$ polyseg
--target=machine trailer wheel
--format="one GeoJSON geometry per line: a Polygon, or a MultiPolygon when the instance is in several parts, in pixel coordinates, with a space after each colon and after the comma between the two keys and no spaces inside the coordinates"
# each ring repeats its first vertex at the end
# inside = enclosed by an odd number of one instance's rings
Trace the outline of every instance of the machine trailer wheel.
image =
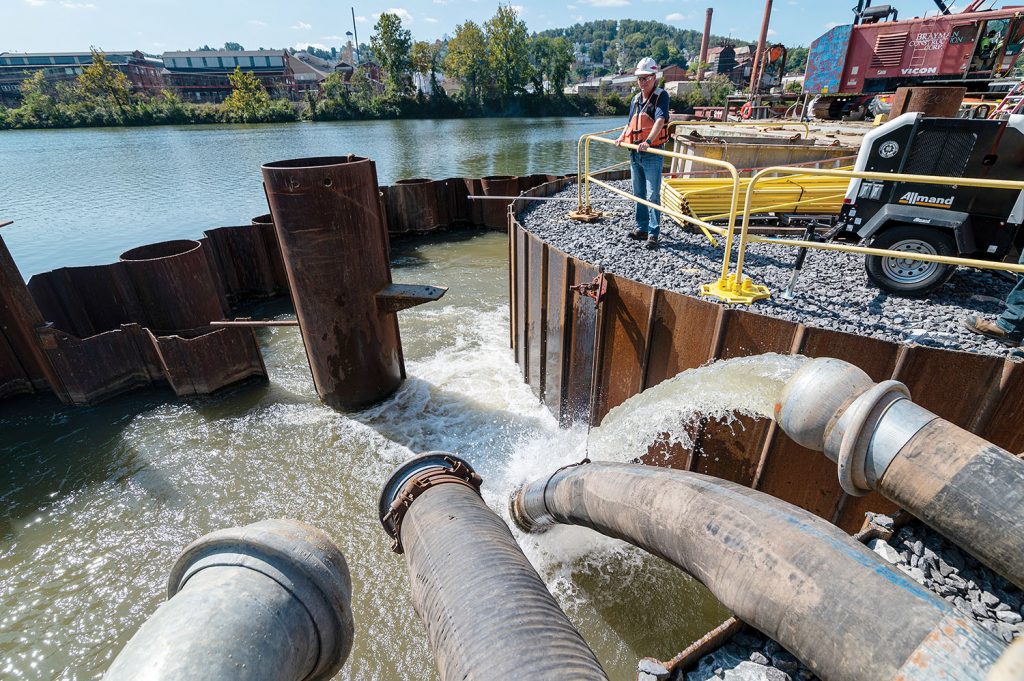
{"type": "Polygon", "coordinates": [[[955,271],[955,266],[915,260],[911,256],[915,253],[919,254],[953,256],[957,254],[954,241],[951,235],[934,229],[905,225],[901,225],[887,229],[873,239],[870,247],[906,252],[909,256],[904,258],[872,256],[866,257],[866,268],[869,279],[884,290],[905,295],[922,296],[934,290],[946,282],[955,271]]]}

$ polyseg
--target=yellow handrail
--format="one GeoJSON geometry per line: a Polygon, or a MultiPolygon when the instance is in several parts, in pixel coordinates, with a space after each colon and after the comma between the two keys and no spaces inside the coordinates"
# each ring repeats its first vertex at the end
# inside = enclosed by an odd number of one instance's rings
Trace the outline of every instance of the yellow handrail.
{"type": "MultiPolygon", "coordinates": [[[[735,229],[735,221],[739,200],[739,175],[735,166],[725,161],[650,148],[645,152],[664,157],[688,160],[721,168],[730,174],[732,181],[732,194],[730,202],[730,211],[727,227],[723,229],[701,220],[672,211],[611,187],[605,183],[592,178],[589,168],[590,156],[590,144],[592,139],[605,144],[616,146],[616,141],[598,136],[605,133],[590,133],[582,136],[581,141],[584,146],[584,194],[586,198],[585,206],[589,207],[589,183],[592,181],[607,189],[665,213],[673,217],[698,227],[714,246],[718,245],[711,232],[726,236],[725,252],[731,251],[735,229]]],[[[638,150],[638,146],[621,142],[620,147],[631,150],[638,150]]],[[[723,258],[723,268],[727,268],[729,262],[723,258]]],[[[723,269],[722,277],[727,276],[729,270],[723,269]]]]}
{"type": "Polygon", "coordinates": [[[668,125],[670,132],[672,127],[687,126],[713,126],[715,125],[728,127],[732,126],[737,127],[768,127],[777,128],[798,126],[803,128],[805,133],[805,137],[810,137],[810,126],[807,122],[799,121],[774,122],[758,121],[690,121],[677,120],[670,121],[668,125]]]}
{"type": "Polygon", "coordinates": [[[742,217],[735,273],[729,276],[731,253],[728,249],[723,256],[723,277],[717,282],[704,287],[706,293],[715,288],[710,294],[731,301],[730,290],[739,293],[741,289],[758,288],[742,275],[746,248],[749,242],[765,243],[785,246],[908,259],[918,261],[1012,272],[1024,274],[1024,265],[950,256],[934,255],[914,253],[911,258],[907,252],[837,243],[818,242],[795,239],[750,236],[749,229],[755,185],[769,174],[794,175],[802,174],[845,178],[941,185],[957,187],[963,186],[1024,191],[1024,181],[998,180],[974,178],[956,178],[937,176],[830,169],[795,168],[783,166],[773,166],[755,173],[750,179],[746,189],[742,217]]]}

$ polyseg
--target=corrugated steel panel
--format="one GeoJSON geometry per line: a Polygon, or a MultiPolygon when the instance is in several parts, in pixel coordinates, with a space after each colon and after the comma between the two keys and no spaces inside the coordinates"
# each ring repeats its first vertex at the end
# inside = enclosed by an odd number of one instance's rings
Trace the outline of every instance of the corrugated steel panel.
{"type": "MultiPolygon", "coordinates": [[[[595,341],[596,337],[598,312],[594,299],[567,291],[572,302],[567,377],[567,393],[564,411],[560,419],[563,424],[585,420],[589,416],[595,341]]],[[[573,284],[590,283],[598,274],[598,269],[580,260],[572,259],[573,284]]]]}
{"type": "Polygon", "coordinates": [[[527,242],[527,233],[521,227],[516,229],[515,240],[516,270],[516,296],[514,313],[516,322],[516,359],[524,376],[526,382],[527,360],[527,309],[530,284],[528,274],[529,269],[527,242]]]}
{"type": "Polygon", "coordinates": [[[650,349],[645,382],[647,387],[653,386],[685,370],[701,366],[712,357],[714,350],[714,331],[723,308],[716,304],[671,291],[662,291],[658,297],[651,333],[650,349]]]}
{"type": "Polygon", "coordinates": [[[544,402],[556,417],[562,412],[564,392],[564,367],[567,335],[567,297],[568,287],[571,280],[571,261],[566,254],[549,246],[547,252],[547,294],[546,343],[544,369],[545,381],[544,402]]]}
{"type": "Polygon", "coordinates": [[[1019,454],[1024,451],[1024,417],[1024,363],[1006,359],[999,385],[999,393],[984,426],[979,434],[985,439],[1011,452],[1019,454]]]}
{"type": "Polygon", "coordinates": [[[216,266],[216,271],[227,295],[230,303],[236,303],[243,300],[273,296],[277,289],[273,268],[264,237],[261,225],[244,225],[242,226],[222,227],[204,231],[210,251],[216,266]]]}
{"type": "Polygon", "coordinates": [[[647,351],[648,331],[648,321],[653,290],[650,286],[612,275],[606,275],[608,282],[608,292],[604,303],[604,340],[602,345],[599,375],[600,399],[597,408],[597,422],[604,418],[608,411],[641,391],[643,384],[643,374],[642,369],[647,351]]]}
{"type": "Polygon", "coordinates": [[[1002,360],[996,357],[918,346],[908,347],[894,378],[906,384],[915,403],[964,428],[969,428],[977,410],[982,403],[989,388],[994,383],[998,383],[1002,367],[1002,360]]]}
{"type": "Polygon", "coordinates": [[[254,376],[265,376],[266,372],[253,330],[248,328],[221,328],[211,331],[197,331],[179,335],[154,337],[150,335],[168,382],[177,396],[191,396],[208,394],[227,386],[254,376]]]}
{"type": "Polygon", "coordinates": [[[531,234],[528,238],[529,254],[528,258],[529,268],[529,299],[527,307],[527,382],[539,398],[543,401],[545,380],[546,316],[547,256],[544,243],[531,234]]]}

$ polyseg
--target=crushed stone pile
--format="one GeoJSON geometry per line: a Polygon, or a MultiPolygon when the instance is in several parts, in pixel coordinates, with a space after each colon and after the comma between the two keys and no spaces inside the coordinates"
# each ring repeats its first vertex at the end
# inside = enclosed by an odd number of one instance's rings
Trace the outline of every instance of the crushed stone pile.
{"type": "MultiPolygon", "coordinates": [[[[961,268],[942,288],[925,298],[900,297],[880,290],[868,281],[862,255],[810,250],[796,288],[796,298],[790,302],[780,296],[789,281],[797,249],[752,243],[747,250],[744,272],[756,283],[769,286],[774,295],[751,306],[733,306],[811,326],[867,336],[898,343],[914,344],[1000,356],[1012,352],[1007,347],[967,331],[959,322],[964,315],[973,313],[993,318],[1002,312],[1004,298],[1013,285],[1013,280],[995,272],[961,268]]],[[[690,233],[663,215],[661,248],[650,251],[626,235],[634,227],[634,203],[592,184],[592,203],[607,214],[603,220],[592,223],[577,222],[566,217],[572,203],[552,201],[535,203],[518,218],[523,227],[556,248],[617,275],[676,292],[697,296],[701,285],[717,281],[721,273],[722,247],[713,248],[701,233],[690,233]]],[[[576,197],[576,185],[571,185],[554,196],[576,197]]],[[[628,181],[610,183],[628,191],[628,181]]]]}

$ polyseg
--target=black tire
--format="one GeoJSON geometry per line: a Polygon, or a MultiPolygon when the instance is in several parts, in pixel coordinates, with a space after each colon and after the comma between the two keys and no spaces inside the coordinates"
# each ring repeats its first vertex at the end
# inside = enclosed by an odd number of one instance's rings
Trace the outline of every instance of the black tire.
{"type": "MultiPolygon", "coordinates": [[[[865,264],[868,278],[881,289],[894,293],[911,296],[923,296],[943,285],[955,272],[956,266],[904,259],[867,256],[865,264]]],[[[957,251],[952,234],[934,229],[909,225],[898,225],[886,229],[874,237],[869,245],[874,248],[933,254],[947,256],[957,256],[957,251]]]]}

